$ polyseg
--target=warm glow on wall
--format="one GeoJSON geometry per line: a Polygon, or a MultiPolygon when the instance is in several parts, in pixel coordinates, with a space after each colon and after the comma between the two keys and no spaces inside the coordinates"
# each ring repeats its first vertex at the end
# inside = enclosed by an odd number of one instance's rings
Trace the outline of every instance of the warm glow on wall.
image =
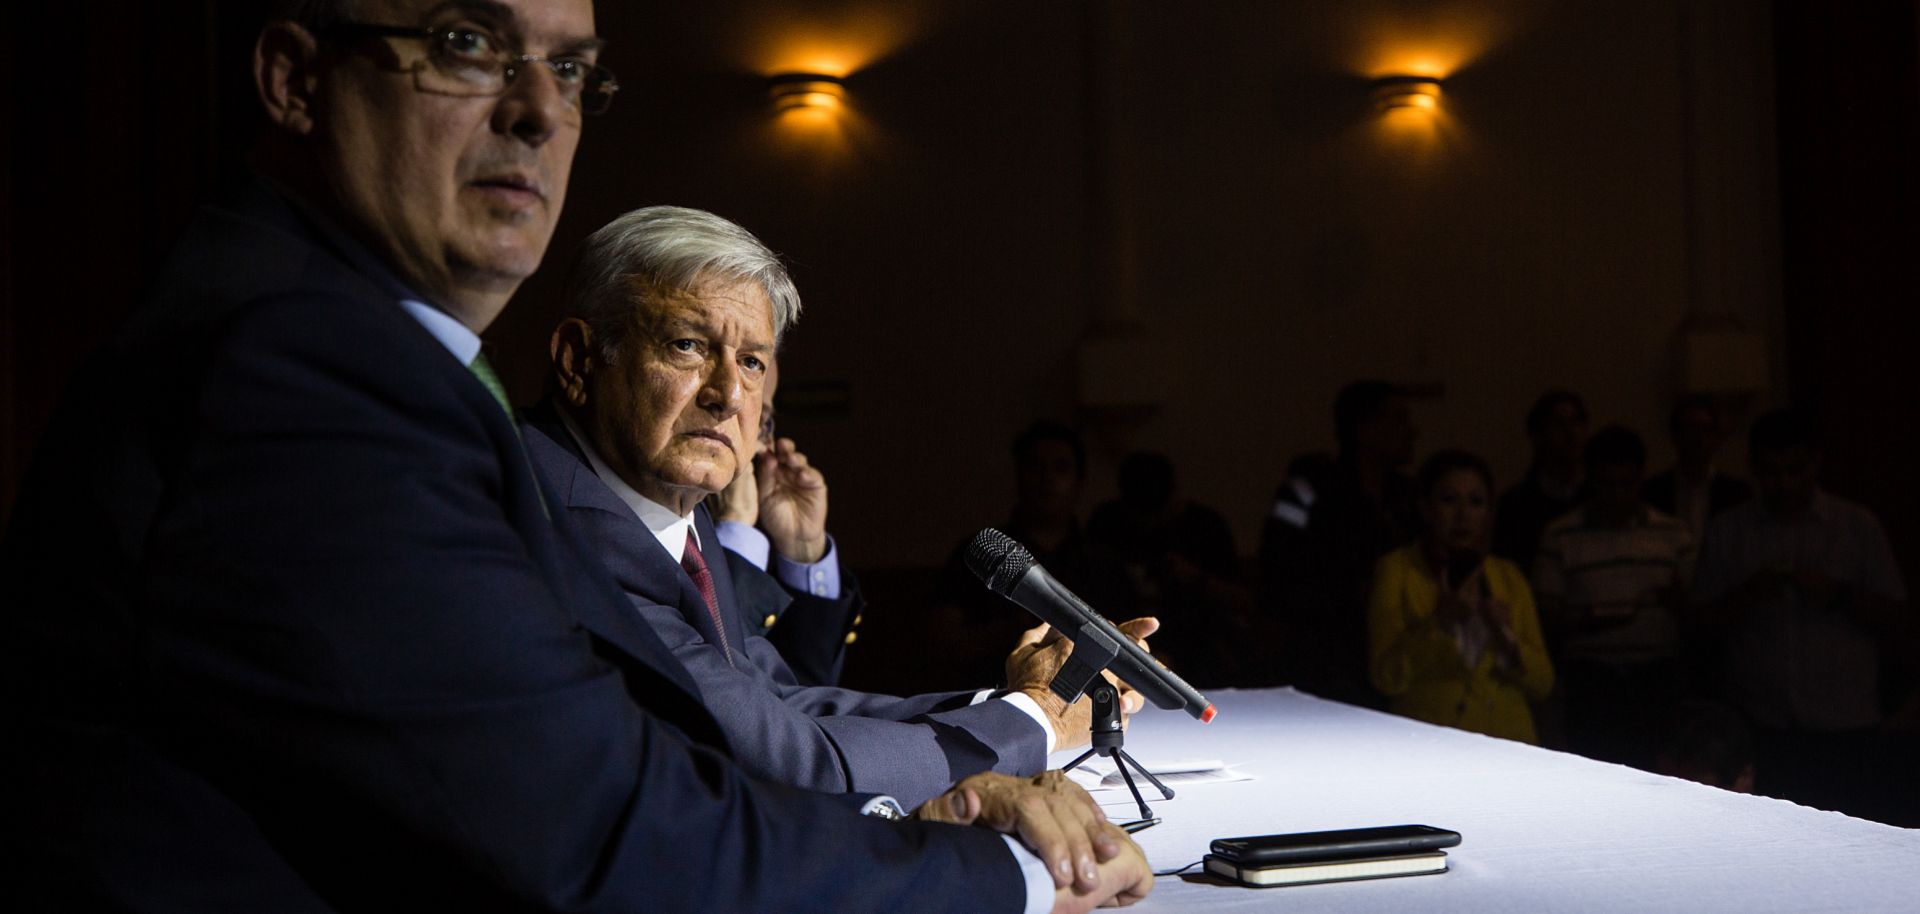
{"type": "Polygon", "coordinates": [[[1371,94],[1376,110],[1384,113],[1400,109],[1412,109],[1418,111],[1431,111],[1439,108],[1442,88],[1441,80],[1432,76],[1392,75],[1375,79],[1371,84],[1371,94]]]}
{"type": "Polygon", "coordinates": [[[755,5],[749,21],[742,21],[741,64],[766,77],[789,73],[819,74],[843,79],[891,55],[925,28],[925,12],[910,5],[867,0],[860,2],[819,2],[781,6],[755,5]]]}
{"type": "Polygon", "coordinates": [[[845,98],[845,87],[839,78],[818,72],[805,73],[788,73],[772,77],[769,81],[769,93],[776,110],[782,113],[799,109],[811,109],[829,113],[841,109],[845,98]]]}
{"type": "Polygon", "coordinates": [[[1525,3],[1516,0],[1457,0],[1450,2],[1432,2],[1413,7],[1403,7],[1391,13],[1378,12],[1355,21],[1353,57],[1349,58],[1355,71],[1369,79],[1414,76],[1447,79],[1493,49],[1527,16],[1525,3]]]}

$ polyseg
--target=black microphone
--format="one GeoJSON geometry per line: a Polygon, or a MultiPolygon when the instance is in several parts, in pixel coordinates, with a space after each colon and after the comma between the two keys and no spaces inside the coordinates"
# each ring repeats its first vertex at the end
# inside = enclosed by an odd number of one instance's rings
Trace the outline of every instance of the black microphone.
{"type": "Polygon", "coordinates": [[[1068,670],[1076,661],[1097,663],[1069,694],[1060,695],[1064,700],[1073,701],[1091,677],[1107,667],[1158,707],[1165,709],[1181,708],[1204,723],[1216,716],[1214,705],[1040,567],[1026,548],[995,528],[982,530],[970,543],[965,559],[967,566],[989,589],[1015,602],[1074,641],[1074,651],[1052,687],[1059,694],[1062,680],[1074,678],[1068,670]]]}

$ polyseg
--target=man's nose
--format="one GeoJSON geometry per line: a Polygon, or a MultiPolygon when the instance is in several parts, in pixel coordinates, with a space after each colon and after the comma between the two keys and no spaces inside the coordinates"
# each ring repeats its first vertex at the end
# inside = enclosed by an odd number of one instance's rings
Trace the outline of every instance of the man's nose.
{"type": "Polygon", "coordinates": [[[554,72],[542,61],[526,60],[519,63],[515,77],[502,94],[495,108],[492,127],[496,132],[507,133],[534,147],[543,146],[562,126],[579,123],[580,113],[576,105],[564,93],[554,72]]]}
{"type": "Polygon", "coordinates": [[[741,369],[729,359],[717,359],[709,371],[699,393],[698,405],[720,420],[738,414],[746,400],[741,369]]]}

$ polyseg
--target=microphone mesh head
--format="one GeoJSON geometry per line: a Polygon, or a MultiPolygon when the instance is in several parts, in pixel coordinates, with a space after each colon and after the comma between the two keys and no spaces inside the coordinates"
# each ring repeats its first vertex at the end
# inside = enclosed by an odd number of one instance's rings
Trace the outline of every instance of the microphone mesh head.
{"type": "Polygon", "coordinates": [[[1010,594],[1018,582],[1034,564],[1034,559],[1026,548],[997,529],[989,528],[981,530],[968,546],[965,558],[966,565],[988,588],[1002,595],[1010,594]]]}

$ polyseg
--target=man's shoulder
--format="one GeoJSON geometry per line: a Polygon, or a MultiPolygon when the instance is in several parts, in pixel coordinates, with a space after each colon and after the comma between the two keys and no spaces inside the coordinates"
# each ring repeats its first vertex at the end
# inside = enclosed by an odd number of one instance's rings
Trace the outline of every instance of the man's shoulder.
{"type": "Polygon", "coordinates": [[[145,306],[132,322],[135,330],[156,323],[179,323],[221,318],[249,306],[264,302],[383,300],[379,287],[348,265],[286,201],[257,181],[234,190],[223,201],[200,207],[162,265],[145,306]]]}
{"type": "Polygon", "coordinates": [[[1844,526],[1851,530],[1868,531],[1876,535],[1880,533],[1882,526],[1875,512],[1864,504],[1822,489],[1816,496],[1817,509],[1828,523],[1844,526]]]}

